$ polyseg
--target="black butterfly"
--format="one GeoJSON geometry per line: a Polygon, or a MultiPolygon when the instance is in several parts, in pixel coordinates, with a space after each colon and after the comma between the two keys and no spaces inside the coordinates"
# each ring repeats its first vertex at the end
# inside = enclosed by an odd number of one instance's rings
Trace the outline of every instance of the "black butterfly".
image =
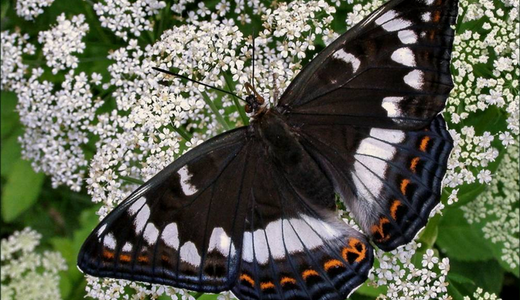
{"type": "Polygon", "coordinates": [[[366,280],[373,263],[373,244],[386,251],[410,242],[427,221],[431,211],[439,203],[441,183],[452,146],[452,140],[440,115],[452,86],[450,60],[454,32],[450,26],[456,22],[457,0],[392,0],[341,36],[307,65],[289,86],[274,108],[266,109],[255,94],[248,96],[249,108],[254,114],[250,126],[235,129],[211,139],[178,159],[134,192],[99,224],[83,245],[78,260],[79,269],[94,276],[120,278],[169,285],[204,292],[231,290],[239,299],[343,299],[366,280]],[[336,217],[335,193],[339,194],[365,234],[353,229],[336,217]]]}

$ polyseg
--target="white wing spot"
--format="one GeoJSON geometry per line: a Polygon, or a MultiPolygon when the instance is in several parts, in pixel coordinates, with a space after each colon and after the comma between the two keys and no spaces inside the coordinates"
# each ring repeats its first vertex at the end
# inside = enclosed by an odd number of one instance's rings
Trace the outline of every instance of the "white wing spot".
{"type": "Polygon", "coordinates": [[[380,25],[387,22],[388,21],[395,18],[397,14],[394,10],[390,10],[387,12],[377,19],[376,19],[375,23],[378,25],[380,25]]]}
{"type": "Polygon", "coordinates": [[[385,97],[382,102],[382,106],[387,112],[387,116],[390,117],[398,117],[402,116],[402,112],[398,106],[398,103],[404,99],[404,97],[385,97]]]}
{"type": "Polygon", "coordinates": [[[230,238],[223,229],[222,227],[215,227],[211,235],[208,247],[208,252],[209,252],[215,249],[225,256],[228,256],[231,252],[231,256],[234,256],[236,252],[235,248],[230,238]]]}
{"type": "Polygon", "coordinates": [[[398,36],[401,42],[405,44],[412,44],[417,42],[418,38],[416,34],[413,30],[403,30],[398,32],[398,36]]]}
{"type": "Polygon", "coordinates": [[[426,13],[422,14],[421,19],[425,22],[430,22],[431,20],[431,12],[424,12],[426,13]]]}
{"type": "Polygon", "coordinates": [[[146,198],[145,197],[141,197],[132,204],[128,209],[128,214],[132,216],[139,211],[140,208],[145,204],[146,200],[146,198]]]}
{"type": "Polygon", "coordinates": [[[190,183],[191,178],[192,176],[189,172],[186,165],[177,171],[180,177],[180,181],[181,185],[183,191],[186,196],[190,196],[194,194],[198,191],[196,187],[190,183]]]}
{"type": "Polygon", "coordinates": [[[242,260],[243,260],[249,263],[252,263],[254,254],[253,252],[252,233],[247,231],[245,232],[244,233],[243,241],[242,256],[242,260]]]}
{"type": "Polygon", "coordinates": [[[132,249],[133,247],[131,243],[127,242],[126,242],[123,247],[122,250],[124,252],[128,252],[132,251],[132,249]]]}
{"type": "Polygon", "coordinates": [[[298,252],[303,252],[306,248],[311,250],[322,246],[325,240],[334,240],[343,235],[341,232],[334,228],[326,222],[306,215],[301,215],[300,218],[282,219],[270,222],[265,229],[258,229],[253,232],[245,232],[244,236],[242,252],[242,259],[247,262],[252,263],[255,258],[258,263],[264,265],[269,262],[269,252],[274,259],[283,259],[287,251],[292,254],[298,252]]]}
{"type": "Polygon", "coordinates": [[[258,263],[262,264],[266,264],[268,261],[269,255],[267,242],[266,237],[266,232],[262,229],[258,229],[253,233],[254,251],[255,257],[258,263]]]}
{"type": "Polygon", "coordinates": [[[112,250],[114,250],[116,246],[116,241],[114,236],[112,233],[108,233],[104,238],[103,243],[104,246],[112,250]]]}
{"type": "Polygon", "coordinates": [[[415,67],[416,65],[415,56],[413,52],[410,48],[404,47],[396,50],[392,53],[391,58],[391,59],[400,64],[411,67],[415,67]]]}
{"type": "Polygon", "coordinates": [[[181,260],[196,267],[200,266],[201,258],[195,245],[193,242],[186,242],[180,249],[180,256],[181,260]]]}
{"type": "Polygon", "coordinates": [[[429,5],[433,4],[435,0],[424,0],[424,3],[428,5],[429,5]]]}
{"type": "Polygon", "coordinates": [[[171,223],[166,226],[165,227],[161,235],[161,237],[165,244],[174,249],[177,250],[179,246],[178,228],[177,227],[176,223],[171,223]]]}
{"type": "Polygon", "coordinates": [[[135,232],[136,234],[140,234],[144,228],[148,220],[150,215],[150,211],[149,206],[145,204],[141,210],[139,212],[136,217],[134,221],[135,228],[135,232]]]}
{"type": "Polygon", "coordinates": [[[383,29],[389,32],[397,31],[408,27],[412,25],[413,24],[409,21],[399,18],[390,21],[382,25],[383,29]]]}
{"type": "Polygon", "coordinates": [[[386,129],[372,128],[369,134],[373,137],[378,139],[383,140],[389,143],[398,144],[404,141],[405,139],[405,134],[403,131],[386,129]]]}
{"type": "Polygon", "coordinates": [[[413,88],[417,89],[421,89],[422,88],[424,84],[424,80],[423,76],[424,76],[423,72],[419,70],[413,70],[404,77],[404,81],[405,83],[413,88]]]}
{"type": "Polygon", "coordinates": [[[335,239],[343,235],[342,234],[339,230],[338,230],[333,227],[328,223],[318,219],[316,219],[306,215],[301,215],[304,220],[317,232],[318,232],[324,236],[321,237],[330,240],[335,239]]]}
{"type": "Polygon", "coordinates": [[[357,71],[361,63],[362,62],[358,59],[352,54],[348,53],[345,50],[341,49],[333,53],[332,57],[335,59],[339,59],[347,63],[348,63],[352,64],[353,72],[357,71]]]}
{"type": "MultiPolygon", "coordinates": [[[[396,152],[395,147],[387,143],[399,143],[403,141],[405,137],[404,132],[397,130],[390,130],[374,128],[370,131],[371,138],[366,138],[362,140],[360,145],[357,150],[355,155],[356,161],[354,165],[355,172],[357,176],[352,178],[359,194],[369,202],[373,202],[381,193],[383,186],[383,182],[380,178],[386,173],[387,165],[386,161],[391,160],[394,156],[396,152]]],[[[392,97],[396,99],[401,97],[392,97]]]]}
{"type": "Polygon", "coordinates": [[[159,232],[155,225],[152,223],[148,223],[144,231],[144,238],[149,245],[152,245],[156,243],[158,238],[159,232]]]}

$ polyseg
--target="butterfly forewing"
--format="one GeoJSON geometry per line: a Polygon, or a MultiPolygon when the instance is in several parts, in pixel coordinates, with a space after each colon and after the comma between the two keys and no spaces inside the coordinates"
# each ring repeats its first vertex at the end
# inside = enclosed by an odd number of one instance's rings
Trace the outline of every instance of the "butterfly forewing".
{"type": "Polygon", "coordinates": [[[203,144],[176,161],[136,191],[101,222],[84,244],[79,256],[78,265],[86,273],[96,276],[120,278],[172,285],[203,291],[218,291],[230,288],[239,265],[243,226],[247,203],[242,202],[242,193],[251,187],[247,180],[248,141],[246,128],[241,128],[217,137],[203,144]]]}
{"type": "Polygon", "coordinates": [[[322,51],[296,78],[280,99],[280,104],[290,111],[293,124],[334,124],[369,125],[376,127],[409,129],[425,127],[436,114],[442,110],[452,86],[449,65],[454,32],[450,25],[455,23],[457,12],[457,1],[445,0],[394,0],[381,7],[322,51]]]}

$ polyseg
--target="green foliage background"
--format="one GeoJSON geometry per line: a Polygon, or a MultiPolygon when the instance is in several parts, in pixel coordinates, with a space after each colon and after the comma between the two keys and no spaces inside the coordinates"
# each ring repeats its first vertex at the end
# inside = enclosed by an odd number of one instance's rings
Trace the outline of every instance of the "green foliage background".
{"type": "MultiPolygon", "coordinates": [[[[15,109],[17,99],[15,93],[2,91],[1,98],[1,233],[3,239],[14,232],[29,226],[43,234],[42,249],[51,249],[60,252],[67,261],[68,269],[61,277],[60,289],[63,299],[83,299],[85,292],[85,279],[75,266],[76,256],[83,241],[98,222],[98,216],[94,213],[100,208],[93,204],[83,188],[81,193],[73,193],[66,187],[52,188],[50,180],[40,173],[35,173],[29,162],[22,159],[20,146],[17,141],[23,129],[15,109]]],[[[486,291],[502,295],[502,299],[519,299],[519,269],[512,269],[500,261],[500,248],[484,237],[479,224],[469,224],[464,218],[459,206],[475,200],[487,187],[477,183],[461,188],[459,195],[459,202],[455,205],[447,206],[442,216],[436,215],[429,223],[427,228],[420,238],[423,246],[419,254],[424,253],[427,248],[434,247],[441,257],[450,257],[451,269],[448,279],[450,295],[457,300],[462,299],[466,295],[472,295],[476,287],[481,287],[486,291]]],[[[111,62],[105,57],[110,49],[116,49],[125,45],[123,41],[115,37],[110,31],[102,28],[90,4],[85,1],[74,1],[58,0],[32,23],[17,16],[14,9],[15,1],[2,0],[1,5],[2,31],[20,29],[34,38],[39,31],[48,29],[50,24],[54,23],[58,15],[65,11],[69,15],[84,13],[91,28],[85,39],[87,46],[86,51],[79,55],[80,63],[77,71],[87,73],[98,72],[105,78],[110,77],[107,68],[111,62]]],[[[497,131],[504,127],[506,116],[503,111],[496,109],[488,109],[469,121],[477,131],[497,131]]],[[[161,15],[163,22],[156,22],[154,32],[148,32],[139,39],[141,44],[151,43],[156,40],[160,33],[179,22],[161,15]]],[[[352,299],[373,299],[379,294],[379,290],[363,287],[354,295],[352,299]]],[[[64,79],[46,72],[42,79],[58,83],[64,79]]],[[[44,66],[41,50],[36,52],[40,54],[37,59],[30,62],[31,66],[44,66]]],[[[92,139],[89,146],[84,149],[88,156],[93,156],[94,142],[92,139]]],[[[101,110],[109,111],[115,107],[115,103],[108,102],[101,110]]],[[[196,295],[201,299],[216,299],[216,296],[204,295],[196,295]]],[[[338,20],[347,15],[345,11],[338,11],[338,20]]],[[[492,164],[495,171],[500,165],[500,158],[492,164]]],[[[215,5],[216,1],[207,1],[206,5],[210,8],[215,5]]],[[[249,34],[251,28],[243,27],[244,33],[249,34]]],[[[344,26],[339,22],[334,27],[344,26]]],[[[481,72],[490,72],[490,67],[481,72]]],[[[497,143],[496,148],[504,148],[497,143]]],[[[444,194],[444,202],[448,194],[444,194]]]]}

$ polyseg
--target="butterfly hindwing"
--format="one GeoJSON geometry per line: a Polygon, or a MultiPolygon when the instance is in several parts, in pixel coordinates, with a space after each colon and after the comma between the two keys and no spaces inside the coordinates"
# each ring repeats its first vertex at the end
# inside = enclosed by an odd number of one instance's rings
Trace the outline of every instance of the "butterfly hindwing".
{"type": "Polygon", "coordinates": [[[457,0],[392,0],[374,12],[326,48],[301,71],[280,99],[279,105],[287,110],[293,124],[334,124],[369,125],[376,127],[409,129],[425,127],[444,107],[445,102],[453,85],[450,73],[450,57],[454,33],[451,25],[455,23],[457,12],[457,0]]]}
{"type": "Polygon", "coordinates": [[[244,127],[221,135],[203,144],[181,157],[137,190],[103,220],[86,241],[79,254],[78,265],[84,272],[95,276],[128,279],[188,288],[193,290],[214,292],[229,289],[234,282],[239,263],[242,238],[242,231],[247,204],[240,201],[251,184],[246,170],[249,152],[247,131],[244,127]],[[230,187],[230,182],[237,185],[230,187]]]}
{"type": "MultiPolygon", "coordinates": [[[[256,176],[250,194],[250,207],[247,216],[243,242],[241,267],[233,292],[240,299],[344,299],[357,287],[366,280],[373,261],[373,250],[363,235],[338,219],[334,207],[325,207],[322,203],[334,202],[334,192],[328,193],[327,198],[319,202],[309,201],[302,189],[287,172],[287,167],[274,163],[267,155],[257,154],[268,159],[259,160],[254,172],[256,176]]],[[[330,183],[319,183],[315,181],[313,185],[306,183],[316,189],[328,190],[330,183]]],[[[328,178],[319,171],[322,178],[328,178]]],[[[302,156],[309,155],[303,152],[302,156]]]]}
{"type": "Polygon", "coordinates": [[[412,240],[420,229],[425,226],[431,211],[440,201],[441,182],[446,170],[446,163],[453,144],[442,117],[438,116],[424,129],[413,131],[406,131],[344,125],[340,126],[305,126],[301,128],[304,139],[304,145],[326,171],[329,178],[333,178],[336,191],[340,194],[358,222],[380,249],[391,250],[412,240]]]}

